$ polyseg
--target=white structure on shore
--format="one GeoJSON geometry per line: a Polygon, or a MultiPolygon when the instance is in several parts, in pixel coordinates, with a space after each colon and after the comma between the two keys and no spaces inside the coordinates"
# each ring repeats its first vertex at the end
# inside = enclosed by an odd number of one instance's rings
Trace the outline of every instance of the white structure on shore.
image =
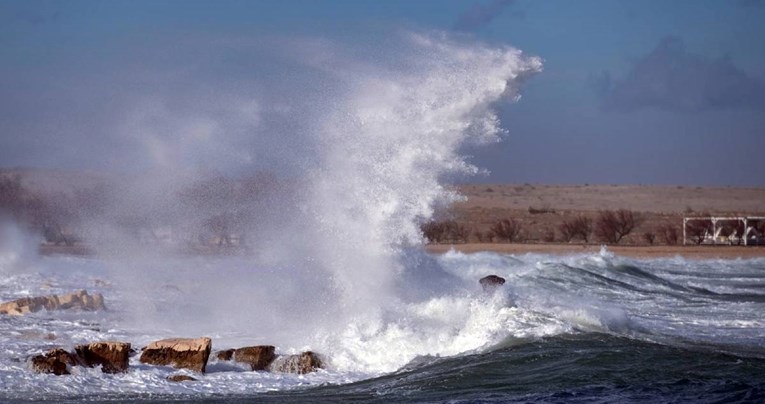
{"type": "Polygon", "coordinates": [[[759,245],[765,242],[765,216],[699,216],[697,217],[685,217],[683,220],[683,244],[689,244],[689,238],[696,244],[733,245],[731,244],[744,245],[759,245]]]}

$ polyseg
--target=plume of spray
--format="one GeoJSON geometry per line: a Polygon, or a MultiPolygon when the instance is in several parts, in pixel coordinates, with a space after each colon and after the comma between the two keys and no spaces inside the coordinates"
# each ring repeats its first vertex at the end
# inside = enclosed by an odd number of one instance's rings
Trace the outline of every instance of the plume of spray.
{"type": "Polygon", "coordinates": [[[326,117],[316,134],[321,140],[321,166],[310,173],[312,213],[317,223],[311,227],[321,233],[316,236],[322,266],[328,268],[342,291],[345,307],[367,311],[382,307],[392,298],[393,283],[404,269],[400,264],[401,247],[421,242],[419,224],[431,217],[435,205],[456,201],[460,197],[441,184],[449,176],[474,174],[479,170],[458,153],[465,143],[485,144],[498,141],[502,130],[490,105],[504,97],[517,98],[518,80],[541,68],[540,59],[523,57],[516,49],[455,42],[443,36],[410,34],[406,44],[395,56],[407,62],[400,66],[384,66],[363,71],[341,72],[351,78],[346,98],[326,117]]]}
{"type": "MultiPolygon", "coordinates": [[[[519,83],[541,69],[541,60],[507,46],[491,46],[436,33],[400,33],[372,51],[323,40],[274,40],[274,44],[229,43],[227,49],[268,56],[257,60],[278,61],[278,68],[254,68],[256,79],[221,77],[221,83],[201,83],[199,92],[169,86],[165,94],[136,97],[119,131],[133,147],[128,152],[150,167],[111,193],[107,209],[97,223],[90,223],[92,241],[111,254],[110,265],[126,292],[135,328],[218,335],[245,335],[263,342],[298,347],[332,343],[324,337],[364,318],[376,320],[401,315],[400,300],[430,297],[438,284],[433,278],[446,276],[421,256],[413,258],[407,251],[423,241],[418,225],[432,217],[435,206],[459,200],[459,196],[443,185],[447,179],[479,172],[460,152],[463,145],[495,143],[504,133],[491,106],[502,99],[517,100],[519,83]],[[181,257],[152,254],[116,218],[123,216],[138,217],[173,228],[178,233],[198,226],[206,217],[225,211],[238,211],[237,227],[245,229],[253,252],[245,257],[181,257]],[[221,184],[227,178],[265,170],[274,171],[277,185],[259,188],[241,201],[229,205],[214,189],[202,204],[185,204],[177,195],[201,183],[221,184]],[[150,293],[166,295],[159,305],[150,293]]],[[[180,75],[180,85],[195,77],[180,75]]]]}

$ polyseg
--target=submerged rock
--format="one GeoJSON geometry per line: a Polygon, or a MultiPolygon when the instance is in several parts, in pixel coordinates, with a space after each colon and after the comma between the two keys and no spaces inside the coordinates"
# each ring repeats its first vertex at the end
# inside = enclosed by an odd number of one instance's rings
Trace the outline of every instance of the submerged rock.
{"type": "Polygon", "coordinates": [[[76,357],[70,353],[60,348],[49,350],[46,354],[34,356],[31,360],[31,363],[33,370],[39,373],[47,373],[57,375],[70,375],[69,367],[77,364],[76,357]]]}
{"type": "Polygon", "coordinates": [[[167,377],[168,382],[169,381],[175,382],[192,381],[197,381],[197,379],[187,375],[177,374],[179,375],[172,375],[167,377]]]}
{"type": "Polygon", "coordinates": [[[217,359],[220,361],[228,361],[232,360],[235,350],[236,349],[228,349],[226,350],[218,351],[216,355],[217,359]]]}
{"type": "Polygon", "coordinates": [[[492,292],[497,288],[505,283],[506,281],[505,279],[496,275],[490,275],[480,279],[479,282],[485,292],[492,292]]]}
{"type": "Polygon", "coordinates": [[[140,358],[141,363],[156,365],[169,365],[179,368],[184,368],[204,373],[212,346],[211,339],[207,337],[192,339],[177,338],[154,341],[144,348],[140,358]]]}
{"type": "Polygon", "coordinates": [[[131,343],[107,341],[75,346],[75,351],[81,363],[86,366],[91,367],[101,365],[103,373],[118,373],[127,371],[128,367],[129,355],[131,348],[131,343]]]}
{"type": "Polygon", "coordinates": [[[70,294],[22,298],[16,300],[0,304],[0,314],[17,315],[23,315],[39,311],[43,309],[50,311],[54,310],[71,309],[76,309],[92,311],[105,309],[103,296],[100,294],[89,295],[84,289],[70,294]]]}
{"type": "Polygon", "coordinates": [[[266,345],[245,347],[235,350],[233,355],[235,362],[248,363],[253,371],[260,370],[267,370],[268,366],[273,362],[276,357],[275,352],[275,346],[266,345]]]}
{"type": "Polygon", "coordinates": [[[312,372],[324,367],[323,362],[318,355],[310,351],[295,355],[279,356],[272,364],[270,368],[273,372],[291,373],[304,374],[312,372]]]}

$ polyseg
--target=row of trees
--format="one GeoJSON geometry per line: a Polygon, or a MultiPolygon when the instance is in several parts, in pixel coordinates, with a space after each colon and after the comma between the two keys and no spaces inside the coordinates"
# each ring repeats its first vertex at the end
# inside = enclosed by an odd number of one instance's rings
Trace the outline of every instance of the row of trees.
{"type": "MultiPolygon", "coordinates": [[[[542,240],[546,242],[561,241],[566,243],[578,240],[585,243],[596,240],[608,244],[618,244],[635,231],[644,222],[644,218],[638,213],[625,209],[613,211],[600,211],[594,219],[583,214],[563,221],[557,228],[560,237],[556,240],[555,229],[548,229],[542,235],[542,240]]],[[[472,236],[480,242],[521,242],[527,240],[527,234],[524,230],[521,222],[513,219],[501,219],[492,224],[487,232],[475,231],[472,236]]],[[[424,236],[432,243],[466,243],[470,234],[469,230],[454,220],[436,222],[429,222],[422,226],[424,236]]],[[[657,233],[647,231],[643,233],[642,238],[647,244],[653,244],[658,240],[665,244],[672,245],[679,244],[680,236],[678,227],[666,223],[656,228],[657,233]]]]}
{"type": "Polygon", "coordinates": [[[622,209],[615,211],[600,211],[594,223],[591,218],[581,215],[565,221],[558,227],[563,241],[570,242],[576,238],[586,243],[590,241],[590,238],[593,233],[598,240],[610,244],[617,244],[636,229],[643,221],[642,215],[629,210],[622,209]]]}

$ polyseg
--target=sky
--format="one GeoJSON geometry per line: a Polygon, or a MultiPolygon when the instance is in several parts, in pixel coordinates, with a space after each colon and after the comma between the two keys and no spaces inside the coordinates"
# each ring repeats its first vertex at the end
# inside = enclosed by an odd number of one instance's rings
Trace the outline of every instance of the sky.
{"type": "MultiPolygon", "coordinates": [[[[140,100],[145,109],[153,106],[147,94],[157,89],[174,94],[180,106],[154,105],[154,110],[180,108],[195,111],[201,98],[220,106],[214,115],[233,123],[226,130],[246,131],[254,113],[238,102],[236,113],[225,110],[231,97],[246,97],[242,90],[252,75],[288,79],[296,86],[322,86],[291,67],[285,47],[295,46],[291,38],[308,38],[318,43],[339,41],[371,53],[395,30],[433,31],[488,44],[512,46],[544,60],[544,71],[523,83],[520,102],[502,102],[495,107],[507,133],[502,144],[466,149],[472,163],[489,172],[469,179],[474,182],[573,184],[625,184],[765,186],[765,1],[759,0],[623,0],[566,0],[271,1],[81,1],[0,0],[0,167],[37,166],[89,169],[130,166],[134,160],[126,137],[112,134],[131,132],[131,121],[121,115],[139,116],[144,121],[157,118],[130,101],[140,100]],[[251,69],[255,61],[278,52],[282,61],[278,68],[251,69]],[[235,43],[268,38],[269,50],[239,48],[235,43]],[[82,157],[101,154],[102,160],[82,157]]],[[[209,158],[227,153],[235,158],[246,144],[226,144],[209,158]]],[[[183,130],[186,121],[164,121],[157,130],[183,130]]],[[[202,121],[194,127],[215,124],[202,121]]]]}

